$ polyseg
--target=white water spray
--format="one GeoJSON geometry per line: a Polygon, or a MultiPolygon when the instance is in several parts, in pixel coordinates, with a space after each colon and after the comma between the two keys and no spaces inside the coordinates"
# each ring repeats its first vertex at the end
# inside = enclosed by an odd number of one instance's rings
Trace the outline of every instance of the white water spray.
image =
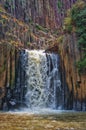
{"type": "Polygon", "coordinates": [[[27,92],[25,98],[26,96],[26,102],[28,106],[28,108],[56,108],[57,104],[58,106],[57,97],[58,99],[57,90],[61,90],[61,83],[59,78],[58,67],[58,55],[56,54],[47,54],[42,51],[38,51],[34,50],[30,51],[26,50],[25,53],[27,53],[27,57],[26,74],[26,80],[27,92]]]}

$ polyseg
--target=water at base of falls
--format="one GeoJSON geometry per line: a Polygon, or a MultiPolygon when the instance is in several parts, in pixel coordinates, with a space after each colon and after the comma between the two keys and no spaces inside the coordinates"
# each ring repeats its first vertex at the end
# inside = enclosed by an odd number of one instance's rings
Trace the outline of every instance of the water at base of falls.
{"type": "Polygon", "coordinates": [[[25,95],[26,103],[29,109],[30,108],[32,109],[37,108],[41,108],[39,109],[46,108],[51,108],[56,109],[56,108],[61,106],[60,101],[57,99],[61,98],[60,91],[61,93],[61,83],[59,73],[59,69],[58,71],[59,65],[59,56],[56,54],[51,53],[53,54],[44,53],[43,51],[38,51],[34,50],[30,51],[26,50],[25,51],[22,55],[24,59],[24,55],[28,57],[27,58],[25,57],[27,60],[25,65],[23,64],[22,66],[25,71],[26,74],[25,85],[27,89],[27,91],[25,95]]]}

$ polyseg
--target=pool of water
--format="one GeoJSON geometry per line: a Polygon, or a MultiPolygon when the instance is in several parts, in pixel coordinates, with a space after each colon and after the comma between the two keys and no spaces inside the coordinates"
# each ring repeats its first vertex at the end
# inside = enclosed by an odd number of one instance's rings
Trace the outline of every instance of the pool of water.
{"type": "Polygon", "coordinates": [[[65,110],[57,109],[59,110],[48,108],[41,108],[41,109],[38,107],[30,109],[25,108],[15,109],[11,111],[11,110],[7,113],[14,113],[21,114],[25,114],[25,113],[29,115],[33,114],[37,115],[35,114],[40,115],[52,115],[57,114],[68,113],[72,112],[73,113],[77,111],[73,110],[65,110]]]}
{"type": "Polygon", "coordinates": [[[48,110],[46,109],[45,110],[35,111],[37,110],[30,112],[32,111],[18,111],[12,112],[14,111],[6,112],[1,112],[0,115],[0,130],[86,130],[86,112],[81,112],[69,111],[53,110],[52,111],[48,109],[48,110]]]}

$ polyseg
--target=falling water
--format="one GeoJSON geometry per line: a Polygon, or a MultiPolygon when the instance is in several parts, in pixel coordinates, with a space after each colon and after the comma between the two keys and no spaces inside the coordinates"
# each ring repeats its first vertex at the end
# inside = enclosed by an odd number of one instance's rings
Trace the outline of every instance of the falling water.
{"type": "Polygon", "coordinates": [[[56,108],[60,106],[59,100],[58,102],[59,97],[61,90],[61,85],[59,73],[58,67],[59,69],[59,56],[56,54],[51,54],[45,53],[42,51],[38,51],[34,50],[30,51],[26,50],[25,53],[27,56],[27,62],[25,66],[26,78],[26,83],[27,91],[25,95],[26,103],[28,106],[28,108],[38,108],[36,107],[43,108],[56,108]]]}
{"type": "MultiPolygon", "coordinates": [[[[58,54],[50,53],[46,53],[42,50],[21,50],[19,53],[19,57],[17,61],[16,60],[15,79],[15,84],[11,88],[7,87],[6,99],[3,100],[2,109],[6,111],[7,110],[19,109],[24,108],[28,110],[42,110],[46,109],[49,110],[58,109],[69,110],[74,109],[81,110],[81,108],[82,104],[81,104],[77,102],[77,105],[75,100],[72,100],[71,93],[69,90],[64,77],[66,77],[67,76],[62,74],[64,74],[59,64],[60,63],[60,59],[58,54]]],[[[85,109],[85,104],[83,104],[83,109],[84,111],[85,109]]]]}

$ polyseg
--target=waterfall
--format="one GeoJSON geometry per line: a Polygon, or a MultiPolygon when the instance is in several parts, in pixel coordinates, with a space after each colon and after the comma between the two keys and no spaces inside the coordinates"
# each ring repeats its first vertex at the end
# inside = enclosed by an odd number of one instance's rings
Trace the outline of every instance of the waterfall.
{"type": "Polygon", "coordinates": [[[15,82],[15,86],[11,89],[10,93],[10,97],[8,92],[7,95],[9,96],[8,101],[8,108],[10,109],[21,108],[26,107],[27,109],[44,108],[57,109],[61,107],[63,107],[63,91],[61,83],[61,77],[59,69],[59,56],[58,54],[50,53],[46,53],[42,50],[21,50],[19,53],[19,58],[15,68],[17,68],[15,72],[16,74],[15,82]]]}
{"type": "Polygon", "coordinates": [[[56,54],[51,53],[53,54],[44,53],[44,52],[40,50],[41,51],[31,50],[32,51],[25,50],[25,54],[23,56],[25,55],[25,57],[27,56],[26,60],[23,61],[26,61],[24,66],[23,64],[23,67],[25,71],[26,75],[26,79],[25,83],[27,90],[25,96],[26,103],[29,109],[30,108],[37,108],[35,107],[44,108],[56,108],[60,106],[61,104],[60,105],[59,95],[61,98],[61,83],[59,73],[59,56],[56,54]]]}
{"type": "Polygon", "coordinates": [[[83,105],[83,110],[85,110],[85,104],[83,103],[77,102],[77,105],[75,98],[73,101],[73,98],[72,91],[70,91],[67,85],[65,77],[66,77],[66,73],[60,67],[60,58],[58,54],[50,53],[45,53],[45,51],[43,50],[26,50],[26,49],[18,52],[18,60],[16,60],[15,65],[15,84],[14,82],[12,87],[7,86],[6,91],[6,95],[4,99],[3,98],[2,110],[13,110],[24,108],[28,110],[40,110],[38,109],[43,110],[48,108],[48,111],[50,108],[50,110],[54,109],[59,110],[57,109],[69,110],[73,109],[74,110],[81,110],[81,109],[83,105]]]}

